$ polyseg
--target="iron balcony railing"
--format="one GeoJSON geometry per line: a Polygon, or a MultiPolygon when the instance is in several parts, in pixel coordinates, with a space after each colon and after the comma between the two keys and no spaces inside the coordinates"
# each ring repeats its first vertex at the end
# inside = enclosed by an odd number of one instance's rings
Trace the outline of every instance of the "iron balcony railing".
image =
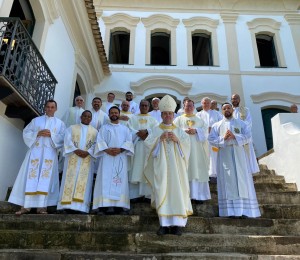
{"type": "Polygon", "coordinates": [[[46,101],[53,98],[57,81],[47,65],[35,44],[19,18],[0,18],[0,77],[3,76],[11,85],[18,94],[39,114],[43,114],[44,110],[44,105],[46,101]]]}

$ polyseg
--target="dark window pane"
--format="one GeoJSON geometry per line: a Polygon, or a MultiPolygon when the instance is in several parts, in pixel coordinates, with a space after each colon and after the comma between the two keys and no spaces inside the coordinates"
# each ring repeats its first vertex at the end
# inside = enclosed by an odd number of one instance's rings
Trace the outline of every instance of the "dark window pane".
{"type": "Polygon", "coordinates": [[[129,62],[129,48],[130,34],[126,32],[114,32],[112,33],[111,34],[110,44],[109,57],[109,63],[112,64],[128,64],[129,62]]]}
{"type": "Polygon", "coordinates": [[[278,67],[278,63],[276,53],[273,37],[268,35],[257,35],[256,38],[257,46],[260,62],[260,66],[267,67],[278,67]]]}
{"type": "Polygon", "coordinates": [[[153,33],[151,36],[151,65],[170,65],[170,35],[166,33],[153,33]]]}
{"type": "Polygon", "coordinates": [[[193,65],[206,66],[212,66],[213,64],[212,56],[211,43],[211,39],[209,35],[203,34],[193,34],[192,37],[192,47],[193,61],[193,65]]]}

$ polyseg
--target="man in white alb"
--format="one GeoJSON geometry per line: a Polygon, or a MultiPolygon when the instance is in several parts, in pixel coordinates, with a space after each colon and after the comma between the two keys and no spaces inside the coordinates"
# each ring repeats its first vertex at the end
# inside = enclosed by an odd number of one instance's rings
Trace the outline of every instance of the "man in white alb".
{"type": "Polygon", "coordinates": [[[121,214],[126,213],[130,208],[129,188],[128,181],[128,156],[132,156],[134,153],[132,138],[129,128],[119,123],[120,109],[117,107],[111,107],[109,111],[110,122],[104,125],[99,131],[97,138],[94,155],[100,157],[100,161],[95,184],[93,200],[93,210],[99,209],[99,214],[115,214],[117,210],[121,210],[121,214]]]}
{"type": "Polygon", "coordinates": [[[234,111],[233,113],[233,117],[243,120],[249,129],[249,130],[251,134],[251,138],[249,139],[249,143],[245,144],[244,147],[245,151],[246,151],[248,167],[250,173],[253,174],[260,172],[259,167],[257,162],[256,155],[254,149],[252,137],[252,118],[249,109],[240,105],[240,96],[237,94],[233,94],[231,98],[231,100],[233,107],[234,111]]]}
{"type": "Polygon", "coordinates": [[[129,119],[135,115],[133,114],[129,111],[129,109],[130,105],[128,101],[127,100],[123,100],[121,106],[120,116],[119,121],[120,123],[126,125],[124,126],[128,126],[129,119]]]}
{"type": "Polygon", "coordinates": [[[129,177],[130,185],[130,199],[137,199],[143,197],[150,198],[151,192],[147,184],[143,174],[144,165],[146,158],[144,141],[151,132],[153,127],[157,127],[158,123],[155,118],[151,117],[148,113],[150,106],[149,101],[145,100],[141,100],[139,109],[141,113],[130,118],[128,125],[132,133],[135,152],[135,154],[132,161],[132,165],[129,177]]]}
{"type": "Polygon", "coordinates": [[[188,174],[190,187],[190,196],[192,200],[196,200],[199,204],[203,201],[211,199],[209,184],[209,161],[208,148],[207,135],[208,137],[207,125],[202,119],[198,117],[193,113],[195,108],[193,100],[185,100],[184,111],[185,113],[178,117],[174,120],[174,124],[178,127],[182,129],[189,135],[191,143],[191,150],[189,160],[188,174]]]}
{"type": "Polygon", "coordinates": [[[29,148],[19,172],[8,201],[15,204],[22,206],[20,210],[14,214],[19,215],[30,213],[31,208],[37,208],[37,214],[47,214],[47,206],[56,206],[58,201],[59,191],[58,158],[57,150],[63,146],[63,141],[65,130],[65,124],[59,119],[53,116],[57,109],[57,103],[53,100],[48,100],[45,105],[45,115],[35,118],[27,125],[23,131],[23,138],[25,143],[29,148]]]}
{"type": "Polygon", "coordinates": [[[108,93],[107,97],[107,101],[105,102],[104,103],[101,107],[101,110],[107,114],[108,116],[108,112],[110,108],[110,107],[115,106],[114,102],[115,96],[115,94],[111,92],[109,93],[108,93]]]}
{"type": "Polygon", "coordinates": [[[100,128],[109,121],[109,118],[107,114],[101,110],[102,102],[101,98],[97,97],[94,97],[92,101],[92,110],[91,108],[92,116],[92,120],[90,124],[99,131],[100,128]]]}
{"type": "Polygon", "coordinates": [[[67,128],[72,125],[79,124],[80,124],[81,120],[80,118],[84,110],[83,108],[84,106],[84,100],[81,96],[77,96],[75,99],[75,105],[74,107],[70,107],[65,113],[61,120],[64,122],[67,128]]]}
{"type": "Polygon", "coordinates": [[[161,123],[162,121],[161,115],[161,111],[159,109],[159,105],[160,99],[156,97],[154,97],[151,102],[152,108],[153,110],[148,113],[158,121],[158,123],[161,123]]]}
{"type": "MultiPolygon", "coordinates": [[[[222,120],[223,116],[222,114],[215,110],[210,109],[211,102],[210,98],[206,97],[205,97],[201,100],[201,104],[203,109],[195,115],[205,121],[208,126],[208,133],[206,134],[209,134],[211,128],[214,123],[219,121],[222,120]]],[[[213,178],[210,179],[217,177],[216,162],[217,154],[218,150],[217,148],[210,145],[209,146],[209,155],[210,159],[209,172],[209,176],[213,178]]]]}
{"type": "Polygon", "coordinates": [[[130,106],[129,111],[133,114],[138,114],[140,113],[139,106],[136,102],[133,101],[133,93],[129,91],[127,93],[126,91],[125,97],[128,102],[129,102],[130,106]]]}
{"type": "Polygon", "coordinates": [[[218,177],[217,186],[218,194],[219,216],[224,217],[238,217],[243,218],[260,216],[260,212],[257,200],[252,176],[248,171],[246,154],[243,146],[249,142],[251,135],[249,127],[241,120],[233,117],[233,109],[232,105],[228,103],[224,103],[222,106],[223,119],[213,125],[210,133],[208,139],[211,144],[219,149],[218,153],[217,162],[218,177]]]}
{"type": "Polygon", "coordinates": [[[89,212],[91,201],[93,178],[94,175],[93,170],[93,163],[94,159],[93,155],[94,151],[95,143],[98,131],[93,126],[89,125],[92,119],[92,114],[88,109],[81,114],[81,124],[71,125],[66,131],[64,141],[64,152],[65,160],[61,186],[60,191],[59,202],[57,208],[59,210],[69,210],[87,213],[89,212]]]}

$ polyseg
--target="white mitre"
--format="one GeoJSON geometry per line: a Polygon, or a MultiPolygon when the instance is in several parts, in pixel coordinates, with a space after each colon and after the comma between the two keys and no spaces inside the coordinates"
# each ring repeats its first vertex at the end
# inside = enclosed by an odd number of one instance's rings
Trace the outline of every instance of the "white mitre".
{"type": "Polygon", "coordinates": [[[160,100],[159,105],[159,110],[162,112],[167,112],[165,111],[171,112],[175,112],[176,107],[177,105],[175,101],[171,96],[167,95],[166,95],[160,100]]]}

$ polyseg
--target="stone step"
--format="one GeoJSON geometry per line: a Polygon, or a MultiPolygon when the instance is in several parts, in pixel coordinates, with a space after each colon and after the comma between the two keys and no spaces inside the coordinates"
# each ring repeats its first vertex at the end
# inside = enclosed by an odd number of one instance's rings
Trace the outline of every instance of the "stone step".
{"type": "Polygon", "coordinates": [[[189,233],[184,234],[181,238],[170,235],[166,235],[161,239],[155,239],[155,234],[151,233],[143,233],[139,234],[136,234],[135,239],[139,252],[151,253],[152,252],[159,252],[163,253],[168,252],[199,252],[222,253],[229,252],[253,254],[275,254],[296,255],[300,255],[300,236],[257,236],[226,234],[228,235],[212,234],[207,235],[203,234],[197,235],[189,233]]]}
{"type": "Polygon", "coordinates": [[[10,230],[2,230],[0,233],[0,249],[15,249],[61,249],[89,251],[119,251],[145,253],[191,252],[212,253],[231,253],[229,252],[252,254],[269,254],[300,255],[300,236],[264,236],[250,235],[222,234],[205,234],[185,233],[180,237],[172,235],[166,235],[162,237],[158,237],[154,232],[130,233],[118,232],[105,232],[51,231],[46,232],[34,230],[35,231],[23,230],[18,231],[10,230]]]}
{"type": "Polygon", "coordinates": [[[55,260],[100,260],[104,259],[109,260],[128,260],[126,259],[135,260],[179,260],[183,259],[196,260],[200,259],[211,260],[272,260],[285,260],[300,259],[300,256],[292,255],[253,255],[249,254],[229,253],[179,253],[151,254],[145,254],[126,252],[88,252],[78,251],[56,250],[33,250],[8,249],[4,250],[0,250],[0,260],[25,259],[32,259],[55,260]]]}
{"type": "MultiPolygon", "coordinates": [[[[254,184],[256,192],[262,192],[266,193],[271,192],[297,192],[297,185],[294,183],[256,183],[254,184]]],[[[209,183],[211,192],[216,192],[217,190],[217,184],[215,183],[209,183]]]]}
{"type": "Polygon", "coordinates": [[[253,179],[254,183],[285,183],[285,179],[284,176],[276,175],[265,174],[259,173],[260,174],[253,175],[253,179]]]}
{"type": "Polygon", "coordinates": [[[0,260],[24,259],[28,259],[59,260],[100,260],[104,259],[109,260],[128,260],[126,259],[135,260],[179,260],[183,259],[196,260],[200,259],[211,260],[280,260],[285,260],[300,259],[300,256],[292,255],[253,255],[249,254],[229,253],[179,253],[151,254],[143,254],[127,252],[86,252],[78,251],[56,250],[22,250],[18,249],[12,250],[9,249],[5,250],[0,250],[0,260]]]}
{"type": "MultiPolygon", "coordinates": [[[[122,216],[118,215],[110,216],[78,215],[51,215],[43,216],[31,214],[18,217],[6,214],[1,216],[0,221],[0,230],[25,230],[52,231],[97,232],[132,232],[134,233],[156,231],[159,225],[158,217],[153,215],[151,216],[122,216]]],[[[260,235],[300,235],[300,219],[267,219],[259,218],[253,219],[207,218],[191,216],[185,229],[185,232],[201,234],[237,234],[260,235]]]]}
{"type": "MultiPolygon", "coordinates": [[[[261,204],[259,205],[262,217],[264,218],[281,219],[281,218],[288,219],[300,219],[300,204],[292,204],[288,205],[284,204],[261,204]]],[[[219,217],[218,210],[218,204],[211,204],[208,202],[204,202],[204,204],[197,205],[193,204],[194,215],[201,217],[219,217]]],[[[154,209],[150,208],[149,204],[141,203],[131,205],[130,214],[137,215],[145,215],[156,214],[154,209]]]]}
{"type": "MultiPolygon", "coordinates": [[[[283,193],[282,196],[278,193],[273,193],[273,195],[269,195],[264,197],[263,194],[258,193],[258,199],[262,217],[264,218],[279,219],[283,218],[286,219],[300,219],[300,205],[299,201],[300,193],[299,192],[295,193],[283,193]],[[279,200],[277,204],[277,198],[281,198],[279,200]],[[261,203],[262,201],[267,203],[261,203]]],[[[202,217],[218,217],[218,208],[216,195],[212,194],[213,200],[206,201],[202,204],[197,204],[193,203],[194,215],[202,217]]],[[[132,203],[131,206],[130,215],[156,215],[156,211],[151,207],[149,203],[132,203]]],[[[0,214],[12,214],[20,208],[7,202],[0,202],[0,214]]],[[[53,214],[56,213],[56,207],[48,207],[48,212],[53,214]]]]}

